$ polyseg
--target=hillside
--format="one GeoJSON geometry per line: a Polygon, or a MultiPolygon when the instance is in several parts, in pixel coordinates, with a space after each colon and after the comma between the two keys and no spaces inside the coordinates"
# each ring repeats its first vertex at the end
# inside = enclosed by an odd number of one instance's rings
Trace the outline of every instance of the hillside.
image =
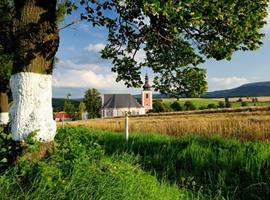
{"type": "MultiPolygon", "coordinates": [[[[53,98],[52,101],[52,105],[54,109],[54,111],[59,111],[63,110],[65,100],[67,99],[65,98],[53,98]]],[[[82,100],[83,99],[81,99],[70,99],[71,103],[72,102],[77,108],[82,100]]]]}
{"type": "Polygon", "coordinates": [[[270,81],[266,81],[268,82],[260,82],[245,84],[239,87],[231,89],[225,90],[216,91],[212,92],[207,92],[207,93],[203,95],[203,97],[210,98],[216,98],[223,97],[221,98],[228,97],[241,97],[239,96],[246,97],[251,97],[266,96],[270,96],[270,81]]]}

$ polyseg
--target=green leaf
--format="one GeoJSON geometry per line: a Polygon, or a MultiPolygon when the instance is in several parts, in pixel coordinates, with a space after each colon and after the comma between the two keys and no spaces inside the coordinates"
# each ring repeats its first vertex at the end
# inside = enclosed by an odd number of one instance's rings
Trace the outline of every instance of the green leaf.
{"type": "Polygon", "coordinates": [[[3,163],[7,163],[8,162],[7,158],[3,158],[0,162],[3,163]]]}

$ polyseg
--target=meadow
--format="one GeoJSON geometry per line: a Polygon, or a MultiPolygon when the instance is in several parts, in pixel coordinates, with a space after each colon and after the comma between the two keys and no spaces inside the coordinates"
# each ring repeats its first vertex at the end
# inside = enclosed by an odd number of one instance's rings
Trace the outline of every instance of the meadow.
{"type": "MultiPolygon", "coordinates": [[[[169,113],[150,114],[149,116],[137,117],[130,117],[129,122],[129,129],[131,133],[135,132],[156,133],[180,137],[181,136],[190,134],[194,134],[207,137],[218,134],[226,138],[234,138],[242,140],[254,141],[255,140],[264,141],[270,139],[270,107],[265,107],[257,108],[253,108],[229,109],[222,109],[202,111],[188,111],[169,113]]],[[[104,119],[94,119],[83,121],[78,121],[67,123],[73,126],[79,126],[81,125],[94,128],[118,132],[124,132],[124,118],[106,118],[104,119]]]]}
{"type": "MultiPolygon", "coordinates": [[[[184,106],[185,102],[189,101],[198,109],[201,107],[206,107],[210,104],[213,104],[217,106],[219,105],[219,102],[224,102],[225,104],[225,99],[223,98],[182,98],[179,100],[178,100],[175,98],[165,98],[160,100],[165,104],[169,106],[174,102],[177,101],[179,102],[181,106],[184,106]]],[[[270,106],[270,97],[257,97],[256,99],[257,101],[256,102],[252,102],[252,98],[250,97],[241,97],[242,102],[241,101],[240,103],[239,101],[240,97],[232,97],[234,98],[229,98],[230,104],[231,102],[231,107],[236,108],[240,108],[243,101],[244,102],[246,103],[246,106],[270,106]]]]}
{"type": "MultiPolygon", "coordinates": [[[[0,199],[68,199],[121,200],[188,200],[192,199],[205,200],[213,199],[217,200],[232,199],[241,200],[269,199],[270,193],[270,142],[245,142],[235,139],[226,139],[217,135],[206,138],[201,136],[191,135],[179,138],[157,134],[139,133],[133,134],[127,143],[122,134],[83,127],[67,127],[58,129],[58,133],[55,139],[55,149],[51,154],[42,159],[28,161],[22,155],[16,165],[12,165],[5,169],[1,168],[0,185],[0,199]]],[[[25,151],[33,151],[30,145],[25,151]]]]}
{"type": "Polygon", "coordinates": [[[42,146],[31,138],[27,139],[28,145],[18,148],[11,139],[10,135],[0,133],[0,199],[6,200],[13,199],[23,200],[28,199],[58,199],[128,200],[268,200],[270,195],[270,107],[252,107],[248,108],[213,109],[201,111],[188,111],[169,113],[156,113],[146,116],[130,117],[130,136],[127,143],[124,136],[124,118],[96,119],[81,121],[59,123],[53,149],[44,157],[39,156],[42,146]],[[28,155],[39,155],[34,157],[28,155]]]}

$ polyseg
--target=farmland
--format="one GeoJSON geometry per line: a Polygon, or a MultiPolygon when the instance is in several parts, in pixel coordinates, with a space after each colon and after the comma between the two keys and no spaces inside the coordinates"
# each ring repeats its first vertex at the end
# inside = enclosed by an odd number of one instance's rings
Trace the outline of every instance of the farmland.
{"type": "MultiPolygon", "coordinates": [[[[213,113],[204,113],[201,111],[186,111],[180,112],[159,114],[140,117],[130,117],[129,124],[130,132],[133,133],[140,132],[165,134],[175,136],[181,136],[189,134],[194,134],[204,136],[211,136],[214,134],[219,134],[227,138],[236,138],[242,140],[258,140],[263,141],[270,138],[270,112],[269,107],[261,107],[265,109],[258,110],[259,108],[254,107],[252,112],[248,109],[241,112],[234,112],[234,109],[225,109],[226,112],[216,113],[220,110],[209,110],[213,113]]],[[[95,119],[83,121],[72,122],[68,123],[73,126],[79,126],[81,125],[99,129],[119,132],[123,132],[124,128],[124,118],[110,118],[108,119],[95,119]]]]}
{"type": "Polygon", "coordinates": [[[49,199],[138,200],[235,200],[257,199],[268,200],[270,195],[270,141],[270,106],[260,107],[231,108],[187,111],[167,113],[152,113],[146,116],[130,117],[130,137],[127,143],[123,135],[124,129],[124,118],[93,119],[89,120],[59,123],[58,132],[55,139],[54,148],[45,158],[29,160],[25,155],[39,152],[38,143],[31,143],[23,149],[22,154],[17,157],[16,165],[8,163],[12,147],[1,137],[2,147],[1,154],[0,171],[0,199],[49,199]]]}
{"type": "MultiPolygon", "coordinates": [[[[229,98],[230,104],[231,102],[231,107],[238,108],[236,107],[241,107],[241,103],[244,102],[246,103],[246,106],[270,106],[270,97],[256,97],[256,102],[253,102],[253,98],[249,97],[235,97],[233,98],[229,98]],[[243,102],[239,102],[240,99],[243,102]]],[[[198,110],[201,107],[206,107],[210,104],[216,104],[214,105],[218,106],[219,102],[223,102],[226,100],[223,98],[185,98],[178,100],[178,101],[182,107],[183,106],[185,102],[189,101],[193,103],[198,110]]],[[[166,99],[161,99],[162,102],[167,105],[170,105],[178,99],[174,98],[168,98],[166,99]]]]}

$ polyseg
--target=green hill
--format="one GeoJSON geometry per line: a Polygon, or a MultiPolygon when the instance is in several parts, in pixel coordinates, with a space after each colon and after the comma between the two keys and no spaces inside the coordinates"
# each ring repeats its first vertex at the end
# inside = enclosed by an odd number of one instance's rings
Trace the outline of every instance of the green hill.
{"type": "MultiPolygon", "coordinates": [[[[54,111],[62,111],[64,106],[64,103],[66,99],[64,98],[53,98],[52,101],[52,105],[54,109],[54,111]]],[[[70,99],[71,103],[72,102],[77,108],[82,100],[83,99],[81,99],[70,99]]]]}
{"type": "Polygon", "coordinates": [[[216,91],[212,92],[207,92],[207,93],[203,95],[203,97],[210,98],[216,98],[223,97],[221,98],[228,97],[251,97],[266,96],[270,96],[270,81],[266,82],[260,82],[245,84],[239,87],[231,89],[225,90],[216,91]]]}

